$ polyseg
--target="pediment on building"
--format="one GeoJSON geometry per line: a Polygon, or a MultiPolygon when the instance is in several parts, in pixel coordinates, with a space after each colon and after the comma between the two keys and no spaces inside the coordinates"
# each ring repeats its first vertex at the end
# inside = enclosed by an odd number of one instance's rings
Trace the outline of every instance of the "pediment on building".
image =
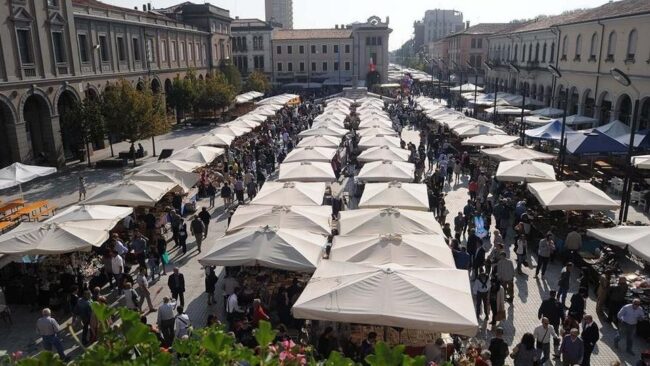
{"type": "Polygon", "coordinates": [[[49,21],[50,25],[63,26],[67,23],[66,22],[65,20],[60,13],[56,12],[55,12],[50,16],[49,21]]]}
{"type": "Polygon", "coordinates": [[[33,20],[33,18],[25,8],[21,6],[15,7],[12,15],[11,18],[14,22],[31,23],[33,20]]]}

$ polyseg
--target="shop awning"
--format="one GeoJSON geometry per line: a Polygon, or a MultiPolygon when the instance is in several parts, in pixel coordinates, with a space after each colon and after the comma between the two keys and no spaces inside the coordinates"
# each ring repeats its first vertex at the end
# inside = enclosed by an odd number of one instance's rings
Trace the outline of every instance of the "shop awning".
{"type": "Polygon", "coordinates": [[[263,185],[259,192],[251,202],[251,204],[278,206],[302,206],[306,205],[313,206],[318,206],[322,205],[326,187],[325,183],[283,182],[266,181],[263,185]]]}
{"type": "Polygon", "coordinates": [[[392,208],[383,208],[379,209],[361,209],[345,211],[340,211],[340,235],[367,235],[390,234],[434,234],[443,235],[441,226],[430,212],[392,208]]]}
{"type": "Polygon", "coordinates": [[[289,181],[306,182],[333,182],[337,180],[333,170],[332,165],[328,162],[297,161],[299,162],[280,163],[279,170],[278,181],[283,182],[289,181]]]}
{"type": "Polygon", "coordinates": [[[550,182],[532,183],[528,184],[528,189],[537,199],[541,205],[549,210],[607,210],[619,208],[619,203],[608,197],[606,193],[589,183],[570,181],[561,181],[559,182],[550,182]]]}
{"type": "Polygon", "coordinates": [[[522,160],[520,161],[501,161],[498,166],[496,174],[496,179],[500,181],[509,182],[526,182],[526,183],[556,181],[554,167],[549,164],[528,160],[522,160]]]}
{"type": "Polygon", "coordinates": [[[364,182],[389,182],[393,181],[404,182],[411,182],[414,180],[415,166],[413,163],[398,161],[382,160],[384,161],[374,161],[365,163],[357,176],[357,180],[364,182]]]}
{"type": "Polygon", "coordinates": [[[516,145],[512,145],[510,146],[506,146],[499,148],[493,148],[480,150],[482,153],[501,161],[520,160],[548,160],[553,159],[557,156],[551,154],[543,153],[527,147],[516,145]]]}
{"type": "Polygon", "coordinates": [[[646,261],[650,261],[650,226],[618,226],[613,228],[591,229],[587,229],[587,235],[595,238],[607,244],[614,245],[623,248],[627,248],[631,253],[636,255],[646,261]]]}
{"type": "Polygon", "coordinates": [[[363,193],[358,205],[359,208],[376,208],[395,207],[405,209],[425,211],[429,211],[427,188],[425,184],[406,183],[396,182],[389,182],[387,183],[369,183],[365,185],[363,193]]]}
{"type": "Polygon", "coordinates": [[[278,206],[256,205],[243,205],[238,207],[231,219],[230,224],[227,229],[227,233],[231,233],[246,228],[267,226],[276,227],[282,229],[289,229],[302,230],[323,235],[329,235],[331,232],[331,224],[330,222],[332,211],[330,206],[278,206]]]}
{"type": "Polygon", "coordinates": [[[410,155],[410,151],[408,150],[395,147],[387,146],[378,146],[369,148],[360,153],[357,159],[360,162],[385,161],[390,161],[407,162],[410,155]]]}
{"type": "Polygon", "coordinates": [[[125,180],[118,183],[96,189],[85,201],[86,204],[96,204],[113,205],[133,207],[143,206],[148,207],[153,207],[167,193],[174,189],[177,185],[177,183],[150,181],[125,180]]]}

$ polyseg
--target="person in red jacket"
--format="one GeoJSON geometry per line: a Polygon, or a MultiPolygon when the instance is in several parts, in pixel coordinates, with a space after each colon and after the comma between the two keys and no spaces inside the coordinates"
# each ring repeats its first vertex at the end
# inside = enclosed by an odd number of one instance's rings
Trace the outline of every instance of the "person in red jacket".
{"type": "Polygon", "coordinates": [[[259,324],[259,321],[262,320],[269,321],[270,317],[266,314],[261,304],[261,300],[259,299],[254,299],[253,302],[253,311],[252,318],[253,316],[252,322],[253,326],[257,328],[259,324]]]}

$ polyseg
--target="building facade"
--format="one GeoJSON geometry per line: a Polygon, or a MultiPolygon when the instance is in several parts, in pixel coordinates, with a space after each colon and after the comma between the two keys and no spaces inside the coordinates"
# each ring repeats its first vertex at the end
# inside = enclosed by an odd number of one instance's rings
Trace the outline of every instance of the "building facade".
{"type": "Polygon", "coordinates": [[[465,24],[463,21],[463,13],[455,10],[437,9],[427,10],[422,21],[423,25],[423,32],[424,44],[430,44],[453,33],[461,31],[465,28],[465,24]]]}
{"type": "Polygon", "coordinates": [[[638,121],[640,129],[650,128],[650,43],[639,41],[640,35],[650,33],[650,2],[642,0],[622,0],[591,9],[576,12],[565,17],[554,17],[542,30],[531,32],[530,36],[515,37],[517,29],[511,31],[515,41],[510,48],[512,53],[508,56],[499,55],[498,40],[494,40],[496,51],[490,45],[491,53],[490,58],[515,60],[527,66],[526,77],[513,89],[513,75],[506,76],[503,68],[488,73],[492,85],[497,77],[500,90],[528,90],[532,98],[533,89],[537,90],[535,97],[549,105],[562,108],[568,92],[568,113],[596,118],[601,125],[617,119],[629,125],[632,119],[635,101],[639,101],[638,121]],[[631,85],[625,86],[615,80],[611,72],[613,68],[619,69],[629,77],[631,85]],[[549,63],[555,66],[561,71],[561,78],[555,79],[546,68],[549,63]],[[531,37],[533,33],[538,34],[539,43],[531,37]],[[547,47],[546,59],[544,55],[544,43],[547,47]],[[512,80],[508,83],[502,82],[508,77],[512,80]],[[540,98],[540,90],[545,91],[540,98]]]}
{"type": "Polygon", "coordinates": [[[281,28],[288,29],[293,29],[293,0],[265,0],[265,18],[267,22],[275,24],[279,24],[281,28]]]}
{"type": "Polygon", "coordinates": [[[282,29],[274,30],[272,40],[273,80],[278,83],[321,83],[325,85],[353,85],[361,80],[366,81],[368,76],[377,77],[379,82],[384,82],[387,78],[389,60],[388,51],[388,41],[391,30],[388,26],[388,19],[383,23],[379,17],[372,16],[365,23],[356,23],[349,25],[338,25],[330,29],[300,29],[288,30],[282,29]]]}
{"type": "MultiPolygon", "coordinates": [[[[159,11],[148,8],[142,10],[126,9],[91,0],[23,0],[0,2],[0,15],[3,19],[0,30],[0,167],[16,161],[48,163],[54,165],[62,165],[66,159],[73,159],[82,146],[79,136],[62,121],[65,111],[84,98],[97,98],[106,87],[120,78],[128,80],[139,88],[150,88],[157,93],[163,93],[170,88],[174,77],[183,77],[188,69],[193,68],[201,79],[223,60],[230,57],[230,19],[227,11],[208,5],[201,5],[202,18],[198,14],[198,9],[178,7],[173,11],[166,9],[159,11]]],[[[103,147],[105,141],[95,141],[95,147],[103,147]]]]}
{"type": "Polygon", "coordinates": [[[232,22],[231,29],[232,37],[231,41],[232,47],[232,59],[233,63],[244,77],[253,71],[260,71],[266,74],[270,77],[272,73],[271,50],[273,27],[267,22],[257,19],[241,19],[237,18],[232,22]]]}

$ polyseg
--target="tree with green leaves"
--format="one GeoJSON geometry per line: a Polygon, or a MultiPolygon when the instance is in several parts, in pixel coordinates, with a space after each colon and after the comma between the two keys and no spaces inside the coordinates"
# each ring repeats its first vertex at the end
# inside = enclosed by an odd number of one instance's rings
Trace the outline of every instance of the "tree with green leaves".
{"type": "MultiPolygon", "coordinates": [[[[108,131],[129,142],[133,151],[135,142],[167,132],[170,127],[163,107],[163,103],[159,95],[154,95],[152,91],[148,89],[141,91],[136,90],[128,81],[122,79],[104,91],[102,108],[108,131]]],[[[133,155],[133,161],[134,167],[136,162],[133,155]]]]}
{"type": "MultiPolygon", "coordinates": [[[[73,332],[73,337],[83,351],[81,355],[67,364],[71,366],[115,365],[132,366],[165,366],[169,365],[190,366],[235,365],[246,363],[252,366],[315,366],[319,365],[332,366],[355,366],[359,364],[335,351],[331,353],[327,359],[319,363],[315,359],[312,347],[296,344],[292,341],[275,342],[276,332],[267,321],[261,321],[254,333],[255,342],[260,346],[254,350],[241,345],[224,327],[214,326],[194,330],[187,339],[175,339],[172,347],[174,354],[169,350],[160,347],[160,342],[150,327],[140,321],[138,313],[124,308],[114,308],[98,303],[91,304],[98,326],[98,341],[86,349],[73,332]],[[112,323],[112,319],[120,318],[119,323],[112,323]]],[[[379,341],[375,346],[374,352],[365,358],[365,364],[372,366],[423,366],[425,361],[424,356],[411,357],[406,354],[403,344],[393,348],[379,341]]],[[[0,356],[0,365],[35,366],[63,366],[65,363],[52,353],[45,351],[32,358],[22,358],[16,355],[0,356]]]]}
{"type": "Polygon", "coordinates": [[[80,102],[76,102],[71,109],[66,111],[61,117],[61,121],[69,130],[74,132],[82,142],[87,154],[88,166],[91,167],[90,150],[90,143],[95,140],[102,139],[105,134],[104,120],[100,101],[92,98],[87,98],[80,102]]]}
{"type": "Polygon", "coordinates": [[[259,70],[255,70],[249,75],[245,85],[244,91],[248,92],[251,91],[255,91],[259,92],[264,93],[268,92],[271,88],[270,82],[265,74],[259,70]]]}
{"type": "MultiPolygon", "coordinates": [[[[198,86],[198,82],[196,78],[189,77],[185,78],[180,78],[178,75],[173,81],[171,90],[167,92],[167,104],[171,107],[175,109],[177,123],[180,123],[181,119],[184,117],[185,111],[192,111],[198,99],[199,93],[198,86]]],[[[191,71],[187,73],[191,76],[191,71]]]]}
{"type": "Polygon", "coordinates": [[[223,74],[228,82],[233,87],[236,94],[240,92],[242,88],[241,74],[237,68],[229,60],[225,60],[221,65],[220,70],[223,74]]]}
{"type": "Polygon", "coordinates": [[[235,88],[228,82],[223,74],[219,72],[215,72],[201,83],[200,92],[198,100],[198,105],[201,109],[213,111],[213,115],[217,117],[217,111],[229,106],[232,102],[235,96],[235,88]]]}

